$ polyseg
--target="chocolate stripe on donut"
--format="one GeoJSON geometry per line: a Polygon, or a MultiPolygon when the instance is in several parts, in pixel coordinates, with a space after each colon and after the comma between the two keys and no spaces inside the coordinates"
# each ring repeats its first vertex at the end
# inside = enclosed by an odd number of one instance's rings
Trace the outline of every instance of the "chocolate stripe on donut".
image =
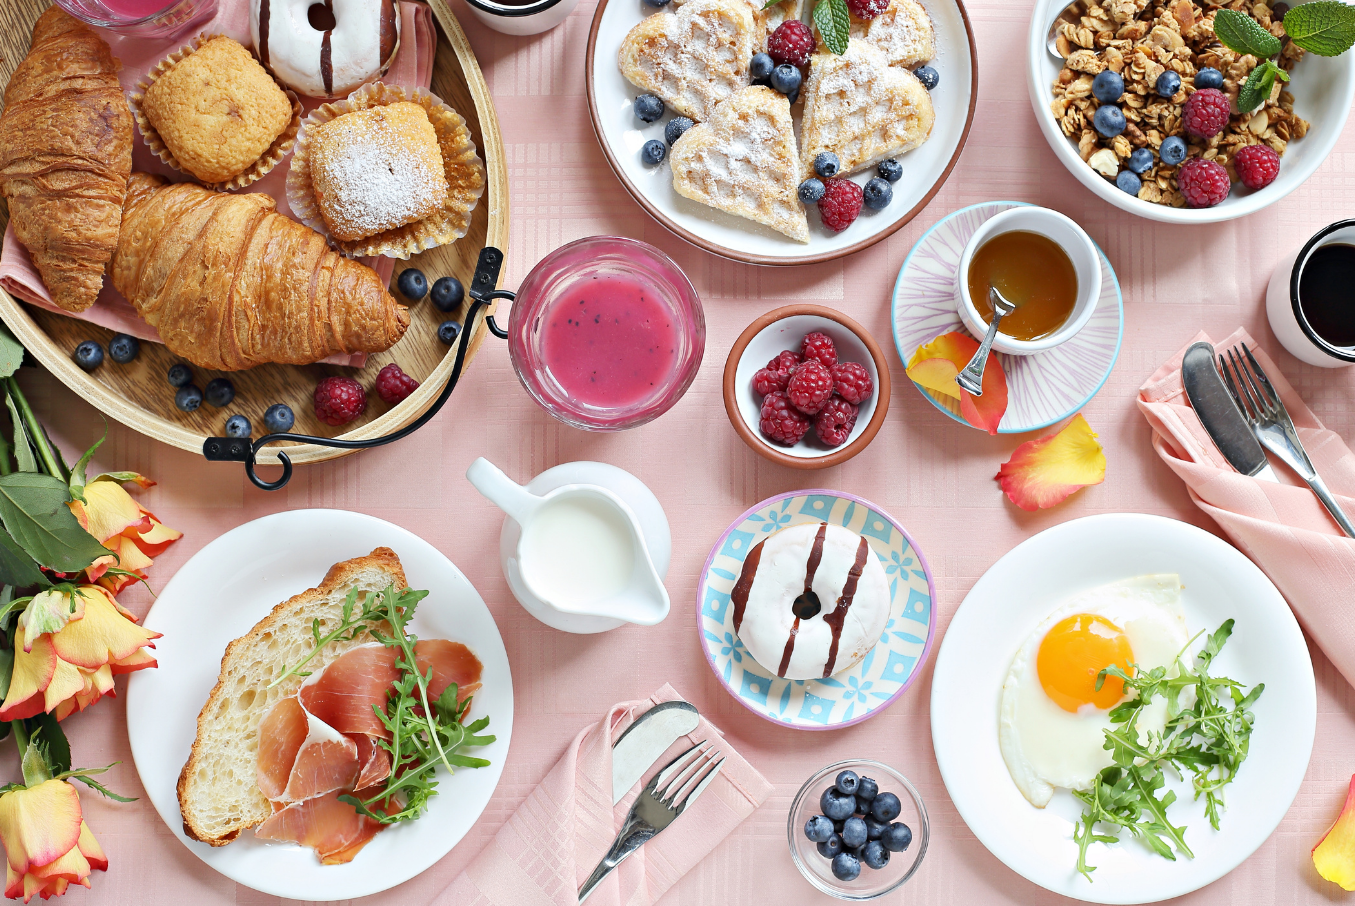
{"type": "Polygon", "coordinates": [[[736,633],[740,630],[745,612],[747,601],[756,573],[765,541],[765,539],[751,549],[744,562],[740,576],[731,593],[734,610],[733,623],[736,633]]]}
{"type": "MultiPolygon", "coordinates": [[[[323,32],[320,60],[320,70],[326,94],[331,96],[333,92],[333,75],[331,42],[332,28],[323,32]]],[[[332,13],[332,0],[325,0],[325,7],[332,13]]]]}
{"type": "Polygon", "coordinates": [[[832,639],[828,658],[823,673],[824,679],[832,675],[837,655],[841,634],[847,613],[852,604],[859,580],[865,568],[869,554],[869,547],[866,537],[861,537],[854,563],[844,584],[842,594],[832,612],[824,616],[824,621],[832,627],[832,639]]]}
{"type": "MultiPolygon", "coordinates": [[[[802,595],[812,595],[812,584],[822,557],[826,534],[827,522],[820,524],[806,564],[806,575],[802,595]]],[[[793,652],[801,620],[797,614],[790,631],[777,674],[780,677],[784,677],[788,668],[793,652]]]]}

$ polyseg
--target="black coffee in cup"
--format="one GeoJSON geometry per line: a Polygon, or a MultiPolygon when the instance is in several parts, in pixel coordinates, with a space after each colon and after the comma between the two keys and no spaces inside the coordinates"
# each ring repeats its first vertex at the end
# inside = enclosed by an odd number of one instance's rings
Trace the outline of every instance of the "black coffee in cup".
{"type": "Polygon", "coordinates": [[[1311,253],[1302,269],[1299,279],[1298,305],[1312,330],[1331,345],[1338,347],[1355,347],[1355,245],[1332,243],[1318,248],[1311,253]]]}

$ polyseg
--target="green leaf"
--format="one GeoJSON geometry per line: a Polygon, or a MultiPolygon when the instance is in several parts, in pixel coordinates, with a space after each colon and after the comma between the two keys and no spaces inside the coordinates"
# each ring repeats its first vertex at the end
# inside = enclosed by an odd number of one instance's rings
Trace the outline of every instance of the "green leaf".
{"type": "Polygon", "coordinates": [[[850,37],[850,14],[844,0],[819,0],[813,11],[812,18],[825,44],[833,54],[842,55],[847,51],[850,37]]]}
{"type": "Polygon", "coordinates": [[[1248,79],[1239,90],[1237,104],[1239,111],[1246,113],[1256,109],[1269,98],[1275,78],[1269,69],[1272,64],[1268,62],[1253,69],[1248,79]]]}
{"type": "Polygon", "coordinates": [[[56,718],[48,713],[42,713],[29,720],[33,727],[30,738],[30,742],[37,742],[43,750],[47,762],[53,773],[61,773],[71,770],[71,752],[69,742],[56,718]]]}
{"type": "MultiPolygon", "coordinates": [[[[0,702],[7,696],[12,674],[14,659],[14,648],[0,648],[0,702]]],[[[2,724],[7,732],[8,722],[2,724]]]]}
{"type": "Polygon", "coordinates": [[[71,471],[69,484],[72,496],[84,503],[83,489],[87,482],[86,475],[88,465],[95,453],[106,440],[108,429],[106,419],[104,425],[104,433],[81,457],[71,471]]]}
{"type": "Polygon", "coordinates": [[[1287,34],[1297,46],[1321,56],[1337,56],[1349,49],[1355,42],[1355,8],[1337,0],[1315,0],[1315,2],[1298,5],[1286,12],[1283,24],[1287,34]]]}
{"type": "MultiPolygon", "coordinates": [[[[37,564],[17,543],[4,532],[0,532],[0,584],[22,588],[37,586],[48,587],[50,583],[37,564]]],[[[0,693],[1,700],[4,693],[0,693]]]]}
{"type": "Polygon", "coordinates": [[[767,10],[775,6],[783,0],[767,0],[762,7],[763,11],[767,10]]]}
{"type": "Polygon", "coordinates": [[[67,505],[71,498],[68,486],[61,480],[45,474],[21,472],[0,477],[0,520],[11,537],[41,566],[63,572],[78,572],[109,552],[95,538],[82,528],[67,505]]]}
{"type": "Polygon", "coordinates": [[[20,366],[25,351],[23,346],[10,332],[6,326],[0,323],[0,378],[8,377],[15,373],[20,366]]]}
{"type": "Polygon", "coordinates": [[[1214,21],[1214,31],[1219,40],[1228,48],[1240,54],[1249,54],[1261,58],[1267,58],[1278,54],[1281,49],[1280,41],[1266,30],[1249,15],[1229,9],[1222,9],[1216,13],[1214,21]]]}
{"type": "Polygon", "coordinates": [[[25,786],[30,787],[36,786],[52,778],[52,772],[43,753],[42,749],[34,738],[30,737],[23,751],[21,762],[21,770],[25,786]]]}
{"type": "Polygon", "coordinates": [[[11,395],[6,395],[6,403],[14,428],[14,453],[19,470],[23,472],[40,472],[39,468],[21,415],[11,395]]]}

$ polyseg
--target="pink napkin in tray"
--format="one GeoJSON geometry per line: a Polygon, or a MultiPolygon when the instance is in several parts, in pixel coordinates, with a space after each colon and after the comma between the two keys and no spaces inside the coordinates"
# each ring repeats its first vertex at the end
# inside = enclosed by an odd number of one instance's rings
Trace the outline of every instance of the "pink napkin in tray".
{"type": "MultiPolygon", "coordinates": [[[[0,287],[15,297],[31,304],[146,340],[159,342],[159,334],[139,317],[131,305],[106,280],[97,302],[83,313],[73,314],[56,307],[25,249],[15,236],[12,224],[6,229],[0,249],[0,287]]],[[[250,47],[249,0],[220,0],[217,16],[197,30],[168,41],[121,37],[105,30],[98,30],[122,65],[118,76],[124,90],[130,93],[148,70],[170,53],[191,42],[197,34],[223,33],[250,47]]],[[[410,88],[430,86],[436,38],[431,9],[425,4],[401,2],[401,47],[382,81],[410,88]]],[[[149,151],[138,130],[134,130],[133,171],[157,173],[173,181],[185,181],[187,176],[163,163],[149,151]]],[[[243,191],[267,193],[277,199],[279,213],[291,215],[285,196],[286,160],[266,176],[243,191]]],[[[388,283],[394,268],[393,259],[382,257],[363,261],[374,268],[383,281],[388,283]]],[[[366,353],[331,356],[325,363],[362,368],[366,353]]],[[[315,99],[302,99],[306,113],[323,102],[315,99]]]]}
{"type": "MultiPolygon", "coordinates": [[[[473,862],[433,902],[433,906],[569,906],[577,904],[577,890],[611,846],[640,786],[613,808],[611,745],[634,719],[655,704],[681,697],[667,684],[648,699],[619,703],[573,739],[556,765],[473,862]]],[[[719,731],[703,717],[694,733],[679,740],[654,770],[697,741],[713,740],[726,759],[721,772],[697,801],[669,827],[630,856],[590,897],[590,906],[646,906],[657,900],[769,797],[773,787],[721,738],[719,731]]]]}
{"type": "MultiPolygon", "coordinates": [[[[1307,632],[1350,683],[1355,686],[1355,612],[1350,607],[1350,592],[1355,586],[1355,539],[1346,538],[1312,491],[1278,461],[1271,461],[1280,484],[1249,477],[1236,472],[1221,455],[1190,406],[1181,384],[1180,365],[1188,344],[1140,387],[1138,404],[1154,430],[1153,445],[1160,457],[1186,482],[1193,501],[1219,524],[1233,543],[1273,579],[1307,632]]],[[[1243,329],[1214,345],[1220,351],[1244,342],[1251,349],[1285,404],[1314,466],[1346,513],[1355,513],[1355,456],[1338,435],[1325,428],[1301,400],[1278,367],[1243,329]]],[[[1190,342],[1211,341],[1203,332],[1190,342]]]]}

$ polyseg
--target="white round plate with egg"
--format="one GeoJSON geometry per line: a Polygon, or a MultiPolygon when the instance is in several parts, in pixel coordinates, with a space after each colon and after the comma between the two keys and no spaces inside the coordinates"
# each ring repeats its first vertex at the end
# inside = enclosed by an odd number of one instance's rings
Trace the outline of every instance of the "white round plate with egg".
{"type": "Polygon", "coordinates": [[[1274,832],[1296,795],[1311,754],[1316,718],[1315,686],[1310,656],[1297,622],[1277,589],[1251,561],[1218,537],[1181,521],[1141,514],[1105,514],[1069,521],[1030,538],[1004,556],[975,584],[950,623],[936,659],[931,702],[933,745],[946,789],[971,830],[995,856],[1023,877],[1057,893],[1093,903],[1144,904],[1183,895],[1217,880],[1250,856],[1274,832]],[[1192,801],[1189,780],[1168,779],[1179,798],[1167,811],[1173,825],[1186,825],[1185,839],[1196,858],[1163,859],[1124,832],[1119,844],[1092,843],[1086,861],[1096,869],[1090,882],[1076,871],[1078,848],[1072,836],[1083,805],[1065,789],[1056,789],[1045,809],[1036,808],[1020,793],[1004,760],[999,741],[1000,703],[1010,667],[1030,635],[1074,596],[1100,586],[1142,576],[1174,573],[1181,577],[1180,605],[1190,636],[1205,630],[1190,648],[1195,652],[1225,619],[1235,619],[1234,632],[1209,670],[1212,677],[1229,676],[1249,688],[1264,681],[1266,689],[1257,702],[1249,756],[1228,788],[1219,832],[1210,828],[1202,802],[1192,801]]]}

